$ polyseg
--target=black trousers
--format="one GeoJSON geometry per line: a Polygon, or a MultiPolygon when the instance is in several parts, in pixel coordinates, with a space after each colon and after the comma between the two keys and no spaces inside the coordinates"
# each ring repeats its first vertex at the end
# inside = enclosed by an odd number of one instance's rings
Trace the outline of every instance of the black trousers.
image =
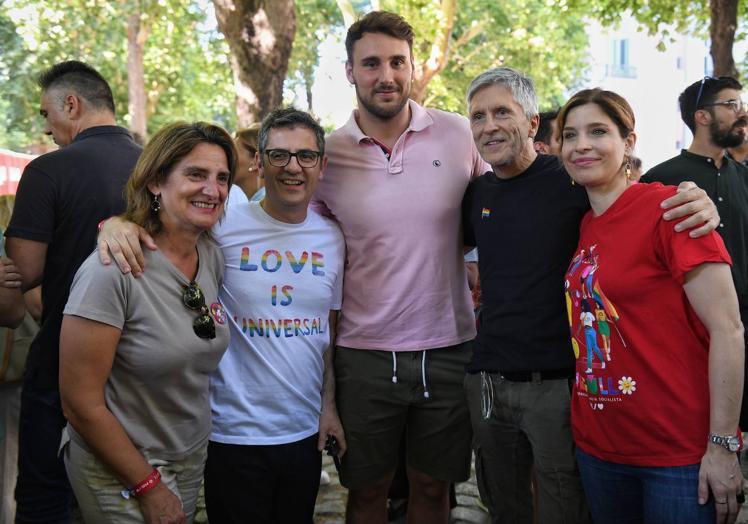
{"type": "Polygon", "coordinates": [[[314,509],[321,473],[321,454],[317,449],[317,434],[297,442],[278,445],[238,445],[209,442],[205,476],[205,497],[209,523],[214,524],[312,524],[314,509]]]}
{"type": "Polygon", "coordinates": [[[58,454],[62,430],[66,424],[60,402],[59,390],[37,389],[24,383],[21,398],[19,432],[18,477],[15,494],[17,504],[16,523],[21,524],[41,523],[48,524],[58,524],[71,522],[71,509],[74,499],[73,493],[68,480],[63,460],[58,454]]]}

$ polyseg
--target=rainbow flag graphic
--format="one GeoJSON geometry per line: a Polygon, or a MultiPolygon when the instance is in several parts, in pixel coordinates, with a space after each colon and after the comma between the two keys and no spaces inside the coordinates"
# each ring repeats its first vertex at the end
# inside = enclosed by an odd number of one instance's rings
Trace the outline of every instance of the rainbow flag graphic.
{"type": "Polygon", "coordinates": [[[482,208],[481,217],[482,219],[486,219],[490,217],[491,210],[488,208],[484,208],[486,207],[482,208]]]}

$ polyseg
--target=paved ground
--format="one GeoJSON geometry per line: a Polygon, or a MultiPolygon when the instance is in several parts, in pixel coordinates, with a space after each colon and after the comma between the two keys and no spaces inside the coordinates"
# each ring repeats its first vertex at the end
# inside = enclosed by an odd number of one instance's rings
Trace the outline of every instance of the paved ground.
{"type": "MultiPolygon", "coordinates": [[[[338,476],[331,459],[325,455],[323,461],[323,468],[330,474],[331,481],[329,485],[320,487],[315,510],[315,524],[343,524],[347,492],[339,483],[338,476]]],[[[458,507],[452,511],[451,524],[488,524],[489,520],[488,515],[480,503],[473,469],[471,477],[468,482],[458,484],[456,488],[458,507]]],[[[199,502],[199,509],[195,519],[195,524],[208,524],[201,498],[199,502]]],[[[740,513],[736,524],[748,524],[748,501],[740,513]]],[[[743,474],[748,480],[748,456],[743,461],[743,474]]],[[[404,518],[396,524],[404,524],[404,518]]]]}
{"type": "MultiPolygon", "coordinates": [[[[345,508],[347,497],[347,490],[340,485],[337,473],[331,458],[325,455],[323,459],[323,469],[328,472],[331,480],[329,484],[320,488],[315,509],[315,524],[345,524],[345,508]]],[[[479,502],[479,497],[474,468],[469,481],[456,485],[456,493],[458,505],[452,512],[449,524],[489,524],[488,514],[479,502]]],[[[207,516],[204,507],[204,501],[202,495],[198,501],[198,510],[194,520],[194,524],[208,524],[207,516]]],[[[405,517],[391,524],[405,524],[405,517]]]]}
{"type": "MultiPolygon", "coordinates": [[[[345,505],[347,497],[347,492],[339,483],[338,476],[331,459],[325,455],[323,461],[323,468],[330,474],[331,481],[329,485],[320,487],[315,510],[315,524],[344,524],[345,505]]],[[[488,515],[479,503],[478,490],[475,482],[475,473],[473,469],[470,481],[456,485],[456,490],[458,505],[452,512],[450,524],[488,524],[488,515]]],[[[405,523],[403,519],[399,522],[405,523]]]]}

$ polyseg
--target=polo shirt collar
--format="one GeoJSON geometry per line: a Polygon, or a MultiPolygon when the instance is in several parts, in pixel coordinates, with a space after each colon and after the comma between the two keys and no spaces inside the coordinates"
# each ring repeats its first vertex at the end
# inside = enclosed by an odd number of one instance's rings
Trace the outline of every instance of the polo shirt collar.
{"type": "Polygon", "coordinates": [[[122,134],[131,137],[130,132],[120,126],[112,125],[103,125],[101,126],[96,126],[88,128],[78,133],[72,142],[75,142],[94,136],[106,134],[122,134]]]}
{"type": "MultiPolygon", "coordinates": [[[[411,120],[408,127],[405,132],[419,132],[427,128],[433,124],[433,119],[426,109],[421,106],[414,101],[409,99],[408,102],[411,112],[411,120]]],[[[348,121],[340,129],[358,143],[364,140],[376,140],[363,133],[356,120],[358,109],[354,109],[348,121]]]]}

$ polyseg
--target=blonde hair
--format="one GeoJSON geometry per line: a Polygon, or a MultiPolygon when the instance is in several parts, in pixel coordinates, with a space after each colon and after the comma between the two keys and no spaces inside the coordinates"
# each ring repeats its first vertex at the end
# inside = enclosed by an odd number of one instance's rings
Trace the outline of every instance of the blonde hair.
{"type": "Polygon", "coordinates": [[[11,218],[14,206],[15,199],[15,195],[12,194],[0,195],[0,228],[3,232],[6,230],[11,218]]]}

